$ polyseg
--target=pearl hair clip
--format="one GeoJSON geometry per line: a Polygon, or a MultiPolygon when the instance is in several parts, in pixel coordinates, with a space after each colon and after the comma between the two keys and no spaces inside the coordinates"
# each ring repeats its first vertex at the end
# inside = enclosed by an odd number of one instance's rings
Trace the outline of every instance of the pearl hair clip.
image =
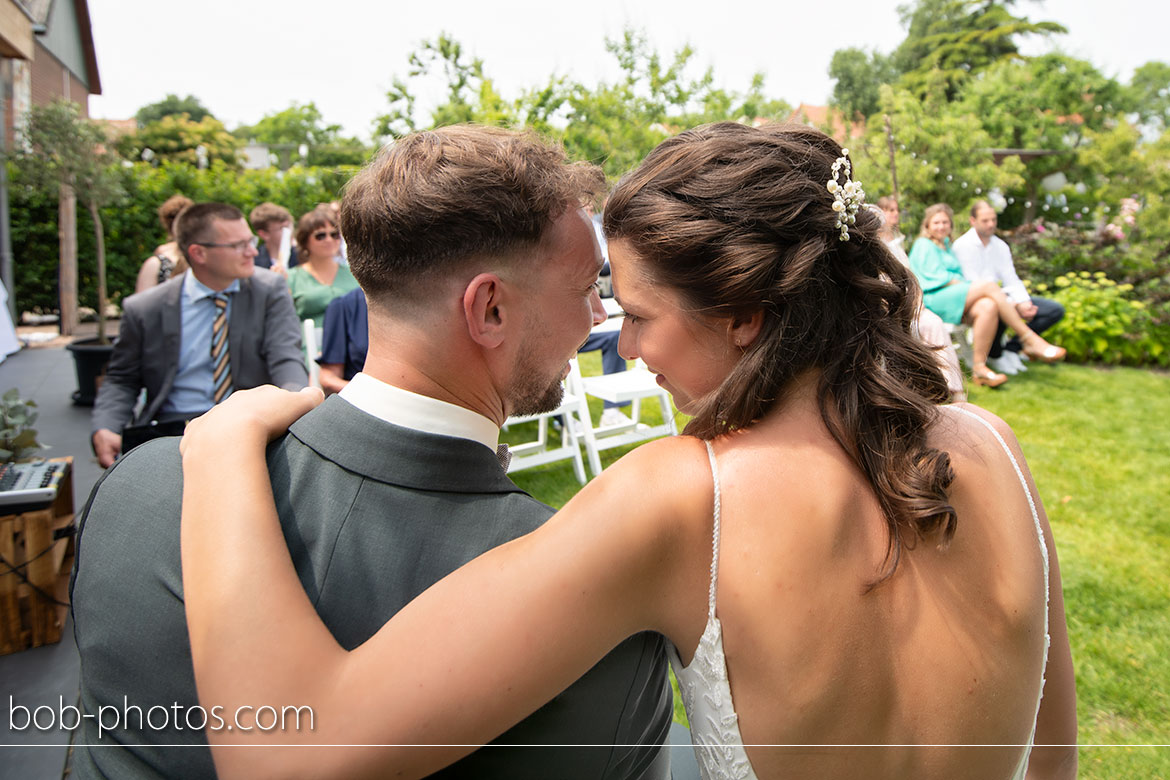
{"type": "Polygon", "coordinates": [[[836,197],[831,207],[837,214],[836,228],[840,230],[840,241],[849,241],[849,226],[855,224],[857,211],[864,202],[865,194],[860,181],[851,180],[851,165],[848,158],[849,150],[842,148],[842,156],[837,158],[832,167],[832,178],[827,184],[827,190],[836,197]],[[844,169],[844,184],[838,182],[844,169]]]}

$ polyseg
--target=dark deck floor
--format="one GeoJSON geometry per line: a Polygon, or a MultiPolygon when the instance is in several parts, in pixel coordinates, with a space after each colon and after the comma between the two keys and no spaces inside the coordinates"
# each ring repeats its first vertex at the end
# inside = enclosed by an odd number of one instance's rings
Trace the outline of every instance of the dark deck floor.
{"type": "MultiPolygon", "coordinates": [[[[67,623],[59,643],[0,657],[0,704],[5,715],[0,722],[0,780],[58,780],[65,771],[71,735],[68,731],[41,732],[31,728],[17,732],[11,725],[22,726],[22,715],[11,716],[11,705],[34,707],[48,705],[56,711],[60,704],[77,705],[79,685],[79,663],[71,625],[67,623]]],[[[37,402],[39,415],[35,425],[40,441],[53,447],[47,454],[52,457],[69,455],[74,458],[73,488],[75,509],[79,512],[102,471],[89,449],[90,409],[73,406],[70,397],[77,384],[71,353],[62,347],[25,348],[0,363],[0,393],[14,387],[37,402]]]]}

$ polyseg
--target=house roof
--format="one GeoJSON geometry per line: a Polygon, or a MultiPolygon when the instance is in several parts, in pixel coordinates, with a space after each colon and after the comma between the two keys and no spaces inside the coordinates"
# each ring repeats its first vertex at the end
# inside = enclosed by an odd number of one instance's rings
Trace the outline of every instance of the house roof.
{"type": "Polygon", "coordinates": [[[88,78],[88,86],[90,94],[95,95],[102,94],[100,78],[96,55],[87,0],[73,0],[81,37],[81,42],[85,59],[88,78]]]}
{"type": "Polygon", "coordinates": [[[137,121],[134,117],[127,119],[95,119],[95,121],[106,129],[109,136],[115,139],[125,135],[133,133],[137,131],[137,121]]]}
{"type": "Polygon", "coordinates": [[[87,0],[15,0],[26,8],[33,20],[34,25],[38,25],[42,33],[49,20],[54,4],[60,2],[71,2],[77,23],[80,38],[79,42],[86,69],[85,80],[90,94],[100,95],[102,91],[94,44],[87,0]]]}
{"type": "Polygon", "coordinates": [[[844,115],[839,109],[827,106],[818,106],[801,103],[788,117],[789,122],[798,122],[821,129],[829,128],[829,134],[840,142],[861,137],[865,134],[866,124],[864,118],[857,118],[850,125],[847,134],[844,115]]]}
{"type": "Polygon", "coordinates": [[[17,3],[25,7],[36,24],[44,25],[47,21],[53,0],[13,0],[17,3]]]}

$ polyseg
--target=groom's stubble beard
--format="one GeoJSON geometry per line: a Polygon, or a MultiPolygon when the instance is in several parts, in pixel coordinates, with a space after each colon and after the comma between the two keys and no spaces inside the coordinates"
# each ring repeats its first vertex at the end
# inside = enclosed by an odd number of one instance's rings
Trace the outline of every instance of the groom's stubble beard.
{"type": "Polygon", "coordinates": [[[514,372],[515,382],[513,387],[511,415],[518,416],[551,412],[559,407],[563,398],[564,390],[561,380],[565,366],[564,362],[552,370],[539,364],[534,347],[535,338],[527,337],[521,347],[514,372]]]}

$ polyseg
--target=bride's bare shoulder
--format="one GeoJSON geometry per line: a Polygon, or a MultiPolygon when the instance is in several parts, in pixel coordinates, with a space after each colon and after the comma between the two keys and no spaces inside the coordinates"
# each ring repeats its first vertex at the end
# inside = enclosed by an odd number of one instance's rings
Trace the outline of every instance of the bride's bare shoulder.
{"type": "Polygon", "coordinates": [[[675,436],[653,441],[639,446],[605,469],[599,477],[591,481],[578,495],[583,504],[618,511],[630,518],[639,517],[659,527],[663,533],[674,534],[690,517],[699,522],[709,521],[714,491],[712,476],[704,441],[690,436],[675,436]]]}
{"type": "Polygon", "coordinates": [[[949,452],[954,457],[965,457],[978,456],[981,460],[989,447],[1002,452],[1001,440],[1015,453],[1019,453],[1019,446],[1012,428],[1001,418],[984,408],[968,403],[940,406],[937,419],[930,432],[930,441],[932,445],[949,452]]]}

